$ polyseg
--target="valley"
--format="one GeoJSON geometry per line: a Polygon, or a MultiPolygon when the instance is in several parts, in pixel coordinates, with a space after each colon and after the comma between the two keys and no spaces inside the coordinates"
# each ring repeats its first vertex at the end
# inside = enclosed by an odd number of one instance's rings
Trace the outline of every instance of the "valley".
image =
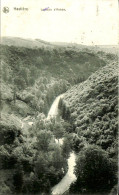
{"type": "Polygon", "coordinates": [[[117,119],[118,113],[118,57],[111,46],[109,49],[96,49],[92,47],[86,46],[68,44],[50,43],[40,40],[28,40],[8,37],[3,39],[1,46],[1,95],[0,150],[0,163],[1,183],[0,190],[1,194],[47,194],[60,195],[66,193],[67,195],[74,194],[108,194],[112,195],[117,189],[117,158],[118,154],[117,149],[118,139],[117,141],[118,129],[117,119]]]}

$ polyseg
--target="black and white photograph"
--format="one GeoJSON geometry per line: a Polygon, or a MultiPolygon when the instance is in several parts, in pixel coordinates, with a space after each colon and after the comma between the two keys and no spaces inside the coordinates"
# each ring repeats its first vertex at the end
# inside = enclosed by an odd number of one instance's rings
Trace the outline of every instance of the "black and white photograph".
{"type": "Polygon", "coordinates": [[[119,49],[118,44],[119,40],[118,25],[118,0],[14,0],[1,0],[1,37],[0,44],[1,52],[0,59],[1,63],[0,72],[0,195],[118,195],[118,107],[118,69],[119,49]]]}

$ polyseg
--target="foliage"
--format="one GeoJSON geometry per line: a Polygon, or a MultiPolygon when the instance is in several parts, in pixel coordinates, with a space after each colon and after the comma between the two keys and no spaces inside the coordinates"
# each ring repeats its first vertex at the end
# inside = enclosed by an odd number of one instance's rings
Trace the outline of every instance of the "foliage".
{"type": "Polygon", "coordinates": [[[67,158],[68,158],[72,148],[72,135],[70,134],[65,134],[63,141],[62,150],[63,156],[67,158]]]}
{"type": "Polygon", "coordinates": [[[41,129],[37,136],[38,141],[37,142],[38,148],[39,150],[48,151],[48,149],[51,138],[52,135],[50,131],[42,130],[41,129]]]}
{"type": "Polygon", "coordinates": [[[115,174],[117,170],[117,164],[111,159],[109,159],[107,152],[96,146],[92,145],[90,147],[90,145],[86,148],[85,148],[79,153],[76,166],[75,171],[77,177],[77,181],[72,185],[71,190],[72,194],[74,192],[88,193],[86,194],[90,193],[109,192],[110,190],[116,182],[117,178],[116,178],[115,174]]]}
{"type": "MultiPolygon", "coordinates": [[[[88,143],[94,143],[96,139],[96,144],[101,145],[103,149],[107,149],[111,157],[115,157],[115,153],[117,129],[115,125],[115,119],[117,110],[116,97],[116,86],[115,88],[116,77],[113,76],[113,68],[108,70],[112,73],[108,74],[110,80],[100,72],[100,76],[104,79],[99,83],[97,76],[97,72],[94,78],[88,77],[100,67],[104,67],[110,61],[112,62],[116,59],[114,55],[106,54],[103,52],[95,52],[91,49],[79,49],[76,47],[64,47],[50,46],[50,43],[48,47],[34,48],[17,47],[13,46],[1,45],[1,101],[1,105],[2,110],[0,128],[1,126],[0,137],[0,171],[9,172],[2,181],[0,189],[3,193],[10,194],[37,194],[50,193],[51,187],[60,181],[67,171],[67,159],[72,148],[78,152],[88,143]],[[46,120],[46,116],[50,107],[56,96],[65,92],[73,85],[81,82],[81,88],[77,85],[69,91],[67,93],[63,101],[60,101],[59,107],[61,110],[61,114],[66,121],[59,119],[46,120]],[[21,128],[22,122],[21,116],[25,117],[28,115],[33,115],[36,120],[33,126],[28,130],[27,125],[21,128]],[[61,146],[55,142],[55,137],[58,139],[64,137],[63,145],[61,146]],[[94,100],[94,96],[101,102],[102,108],[94,100]],[[88,83],[92,83],[89,90],[87,89],[88,83]],[[86,94],[81,93],[78,97],[78,92],[82,91],[86,94]],[[89,78],[88,82],[82,83],[82,82],[89,78]],[[107,119],[111,119],[109,125],[107,119]],[[101,119],[106,125],[102,125],[101,119]],[[89,107],[89,114],[86,108],[89,107]],[[101,128],[103,129],[103,133],[101,133],[101,128]],[[101,92],[102,88],[105,93],[101,92]],[[108,86],[109,90],[104,86],[108,86]],[[84,104],[87,100],[87,105],[84,104]],[[86,128],[88,124],[89,129],[86,128]],[[75,137],[73,134],[75,130],[75,137]],[[72,124],[69,123],[70,120],[72,124]],[[111,89],[112,82],[113,84],[111,89]]],[[[104,68],[104,72],[105,74],[106,68],[104,68]]]]}
{"type": "Polygon", "coordinates": [[[116,156],[116,147],[115,143],[117,142],[117,131],[118,127],[117,122],[118,108],[117,110],[118,105],[117,96],[118,96],[117,87],[117,62],[106,66],[98,71],[88,78],[88,80],[81,84],[75,86],[66,92],[62,102],[60,102],[60,109],[63,114],[64,118],[72,123],[75,132],[79,138],[75,139],[74,147],[76,151],[80,151],[80,138],[83,137],[82,143],[85,145],[87,142],[91,144],[95,144],[100,146],[104,149],[110,151],[111,158],[112,156],[111,150],[113,152],[113,156],[116,156]],[[67,118],[67,111],[68,110],[69,115],[67,118]],[[115,149],[115,154],[114,152],[115,149]]]}
{"type": "Polygon", "coordinates": [[[38,48],[30,48],[1,45],[1,56],[2,86],[7,85],[8,85],[7,90],[9,90],[9,94],[4,94],[6,93],[3,87],[2,88],[2,97],[9,98],[11,101],[16,99],[20,99],[28,104],[34,109],[38,110],[47,114],[49,108],[52,102],[56,96],[60,94],[65,92],[70,86],[70,85],[81,82],[87,79],[89,75],[90,75],[94,72],[100,67],[104,66],[109,60],[112,61],[114,60],[114,55],[111,53],[111,57],[103,52],[101,53],[95,52],[90,49],[87,51],[82,48],[81,50],[74,47],[71,48],[65,47],[60,48],[56,46],[55,48],[50,47],[42,48],[44,47],[38,48]],[[39,98],[42,103],[40,105],[38,102],[39,98]]]}
{"type": "Polygon", "coordinates": [[[12,144],[15,140],[15,138],[20,136],[22,134],[21,131],[20,125],[17,118],[16,119],[16,121],[14,121],[15,118],[13,116],[6,114],[2,114],[1,112],[0,130],[1,128],[0,135],[0,145],[5,144],[12,144]]]}

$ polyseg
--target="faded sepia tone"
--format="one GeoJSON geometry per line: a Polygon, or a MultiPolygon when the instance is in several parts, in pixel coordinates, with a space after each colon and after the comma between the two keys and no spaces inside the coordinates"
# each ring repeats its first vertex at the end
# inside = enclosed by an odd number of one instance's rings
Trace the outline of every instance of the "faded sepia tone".
{"type": "Polygon", "coordinates": [[[0,195],[11,195],[15,194],[26,195],[75,195],[118,195],[118,123],[117,119],[118,115],[118,0],[112,0],[38,0],[2,0],[1,5],[1,70],[0,123],[0,195]]]}
{"type": "Polygon", "coordinates": [[[14,2],[9,0],[4,0],[6,1],[2,1],[2,7],[7,6],[10,8],[9,14],[2,13],[2,21],[4,21],[2,24],[2,36],[11,36],[29,38],[39,38],[46,41],[55,42],[69,42],[94,45],[114,45],[118,43],[117,37],[118,29],[118,0],[74,0],[76,1],[70,0],[66,0],[62,1],[58,0],[49,0],[51,1],[45,0],[44,1],[38,0],[34,1],[32,0],[26,1],[28,0],[15,0],[14,2]],[[49,11],[43,12],[40,10],[48,7],[51,8],[65,8],[67,11],[49,11]],[[29,9],[29,11],[14,11],[13,8],[15,7],[25,7],[29,9]]]}

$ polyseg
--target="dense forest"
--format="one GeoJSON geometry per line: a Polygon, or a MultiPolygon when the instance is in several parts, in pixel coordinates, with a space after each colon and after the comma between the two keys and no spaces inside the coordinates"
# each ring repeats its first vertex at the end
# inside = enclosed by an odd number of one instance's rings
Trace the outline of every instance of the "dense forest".
{"type": "Polygon", "coordinates": [[[35,42],[33,48],[31,42],[26,46],[13,44],[9,46],[8,41],[1,45],[1,99],[0,144],[0,173],[1,175],[0,194],[51,194],[51,188],[61,180],[66,173],[68,168],[67,161],[70,151],[74,150],[77,156],[75,169],[77,180],[69,189],[68,194],[82,193],[91,193],[102,192],[109,193],[117,183],[117,92],[117,55],[96,50],[87,47],[59,46],[44,42],[39,42],[40,46],[35,42]],[[64,92],[64,96],[59,103],[59,113],[57,118],[47,120],[48,111],[56,97],[64,92]],[[94,168],[99,156],[100,162],[105,163],[105,169],[99,165],[96,171],[94,168]],[[95,180],[95,189],[91,186],[95,179],[95,173],[99,170],[101,170],[97,176],[103,179],[95,180]],[[64,140],[62,145],[58,144],[55,139],[59,140],[61,137],[64,140]],[[92,156],[95,160],[93,165],[88,156],[92,156]],[[94,175],[89,171],[89,167],[92,167],[94,175]],[[92,183],[86,184],[92,177],[92,183]],[[88,171],[91,175],[84,175],[88,171]],[[86,158],[88,158],[87,164],[85,164],[86,158]],[[85,171],[81,175],[81,170],[85,171]],[[104,170],[105,175],[101,175],[104,170]],[[99,188],[96,187],[99,184],[99,188]]]}
{"type": "Polygon", "coordinates": [[[93,74],[84,82],[76,85],[66,92],[63,100],[60,100],[59,108],[60,108],[62,115],[64,119],[69,121],[73,126],[72,130],[73,136],[72,143],[72,147],[79,156],[77,160],[76,173],[78,178],[75,184],[71,188],[71,193],[76,193],[85,189],[85,193],[92,192],[100,192],[102,193],[109,190],[116,183],[117,179],[116,170],[117,172],[118,144],[118,88],[118,74],[117,72],[118,68],[118,64],[113,62],[97,71],[93,74]],[[101,167],[101,161],[99,165],[97,161],[100,155],[100,161],[103,157],[106,164],[105,167],[101,167]],[[81,171],[83,170],[84,172],[88,171],[90,175],[86,175],[81,171]],[[81,181],[83,177],[86,177],[84,182],[81,181]],[[90,157],[94,159],[92,163],[90,157]],[[115,178],[112,173],[115,172],[115,178]],[[104,170],[99,172],[99,168],[100,169],[104,170]],[[105,170],[108,166],[109,170],[105,170]],[[92,172],[90,171],[92,166],[92,172]],[[109,182],[107,179],[109,176],[109,182]],[[89,182],[90,178],[92,180],[89,182]]]}
{"type": "MultiPolygon", "coordinates": [[[[12,46],[2,45],[1,50],[1,61],[2,83],[1,87],[2,95],[2,100],[6,100],[6,98],[10,102],[14,101],[19,109],[19,101],[23,101],[20,104],[23,102],[25,103],[31,108],[29,112],[30,114],[35,109],[46,114],[47,114],[51,104],[56,96],[66,91],[71,85],[79,83],[85,80],[90,76],[92,72],[95,72],[98,68],[106,65],[110,60],[114,60],[114,56],[112,54],[108,54],[103,52],[95,52],[91,50],[87,49],[78,50],[74,48],[56,47],[52,48],[46,47],[37,48],[37,49],[33,48],[29,48],[12,46]]],[[[26,109],[26,112],[28,112],[29,109],[26,109]]],[[[23,113],[23,115],[28,113],[23,113]]]]}

